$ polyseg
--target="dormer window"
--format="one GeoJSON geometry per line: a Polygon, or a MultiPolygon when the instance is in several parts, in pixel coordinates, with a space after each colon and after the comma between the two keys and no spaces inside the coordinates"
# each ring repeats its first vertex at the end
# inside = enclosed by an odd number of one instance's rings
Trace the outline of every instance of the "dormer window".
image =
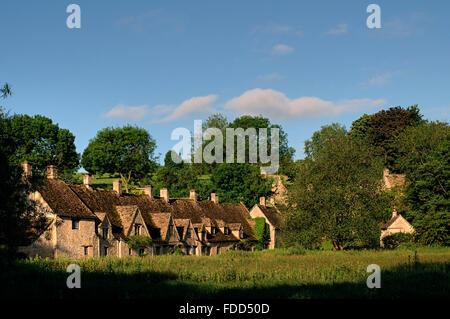
{"type": "Polygon", "coordinates": [[[228,227],[224,227],[224,233],[225,235],[229,235],[230,233],[230,231],[228,227]]]}
{"type": "Polygon", "coordinates": [[[169,225],[168,230],[169,234],[172,234],[173,232],[173,225],[169,225]]]}
{"type": "Polygon", "coordinates": [[[108,228],[102,228],[102,238],[106,240],[107,238],[108,240],[108,228]]]}
{"type": "Polygon", "coordinates": [[[191,230],[189,229],[187,229],[186,236],[188,238],[192,237],[191,236],[191,230]]]}
{"type": "Polygon", "coordinates": [[[139,224],[135,224],[134,227],[134,231],[135,235],[140,235],[141,225],[139,224]]]}

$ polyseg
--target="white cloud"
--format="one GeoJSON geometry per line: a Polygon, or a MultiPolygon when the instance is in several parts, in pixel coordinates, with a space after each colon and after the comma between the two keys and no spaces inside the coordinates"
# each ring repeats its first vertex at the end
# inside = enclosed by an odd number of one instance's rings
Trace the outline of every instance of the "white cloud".
{"type": "Polygon", "coordinates": [[[171,113],[160,121],[162,122],[167,122],[175,120],[186,116],[193,115],[205,114],[213,112],[212,104],[217,100],[218,96],[216,95],[209,95],[207,96],[194,97],[184,101],[177,106],[168,106],[160,105],[154,108],[159,108],[159,110],[169,111],[171,113]]]}
{"type": "Polygon", "coordinates": [[[263,89],[257,88],[245,92],[240,96],[232,99],[227,102],[225,106],[226,109],[237,111],[241,114],[256,115],[261,115],[266,116],[272,119],[283,120],[293,120],[307,117],[336,115],[344,113],[363,110],[385,105],[385,100],[381,99],[372,100],[367,98],[342,100],[335,102],[327,101],[317,97],[302,97],[294,99],[287,98],[284,93],[270,89],[263,89]]]}
{"type": "Polygon", "coordinates": [[[295,50],[293,48],[287,45],[283,44],[276,44],[272,49],[272,54],[277,55],[286,55],[291,53],[295,50]]]}
{"type": "Polygon", "coordinates": [[[348,25],[346,24],[339,24],[337,25],[326,32],[327,35],[342,35],[347,33],[348,31],[348,25]]]}
{"type": "Polygon", "coordinates": [[[120,104],[114,107],[104,115],[104,117],[109,118],[118,118],[132,120],[139,120],[146,116],[148,113],[148,106],[146,105],[134,106],[129,106],[122,104],[120,104]]]}

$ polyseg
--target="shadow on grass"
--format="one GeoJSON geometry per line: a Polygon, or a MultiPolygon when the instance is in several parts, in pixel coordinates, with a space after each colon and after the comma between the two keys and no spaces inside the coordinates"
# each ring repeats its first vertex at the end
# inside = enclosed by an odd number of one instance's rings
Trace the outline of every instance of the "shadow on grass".
{"type": "MultiPolygon", "coordinates": [[[[365,281],[359,283],[349,282],[331,283],[327,284],[301,283],[297,284],[253,283],[251,288],[247,283],[246,288],[231,288],[225,284],[188,282],[177,280],[177,275],[172,273],[144,272],[129,274],[122,274],[103,272],[82,272],[81,279],[81,289],[69,289],[66,285],[67,278],[70,274],[63,271],[52,271],[40,269],[37,265],[18,263],[1,273],[1,289],[0,297],[4,299],[129,299],[142,298],[165,299],[254,299],[278,299],[301,298],[311,299],[322,298],[361,298],[365,299],[430,298],[447,298],[450,294],[450,263],[420,263],[400,266],[381,272],[381,289],[371,289],[367,288],[365,281]]],[[[233,286],[240,286],[237,282],[233,286]]]]}

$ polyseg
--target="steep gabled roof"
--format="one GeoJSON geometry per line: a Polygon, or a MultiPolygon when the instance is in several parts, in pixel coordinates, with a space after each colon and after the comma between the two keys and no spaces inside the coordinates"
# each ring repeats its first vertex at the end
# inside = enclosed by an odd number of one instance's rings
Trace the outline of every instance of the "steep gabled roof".
{"type": "Polygon", "coordinates": [[[137,205],[130,205],[128,206],[116,206],[116,209],[120,217],[123,227],[123,231],[125,235],[129,235],[131,225],[132,225],[139,207],[135,206],[137,205]]]}
{"type": "Polygon", "coordinates": [[[277,209],[274,207],[267,206],[263,206],[258,204],[257,206],[263,213],[267,218],[270,223],[277,229],[281,228],[280,227],[281,221],[281,216],[277,209]]]}
{"type": "Polygon", "coordinates": [[[83,203],[83,202],[71,189],[64,181],[57,179],[45,179],[42,185],[38,189],[38,191],[46,202],[56,215],[66,217],[78,218],[97,219],[97,217],[89,207],[83,203]]]}
{"type": "Polygon", "coordinates": [[[115,208],[118,205],[120,205],[119,198],[118,194],[116,192],[107,190],[90,188],[80,185],[70,185],[70,189],[77,194],[80,199],[94,212],[104,212],[107,216],[113,226],[120,228],[122,228],[122,224],[119,216],[115,208]]]}

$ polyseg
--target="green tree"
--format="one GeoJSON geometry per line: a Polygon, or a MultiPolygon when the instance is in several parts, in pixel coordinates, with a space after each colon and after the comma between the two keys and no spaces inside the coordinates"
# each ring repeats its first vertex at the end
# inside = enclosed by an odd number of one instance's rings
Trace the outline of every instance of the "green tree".
{"type": "Polygon", "coordinates": [[[140,179],[156,168],[154,153],[156,143],[149,133],[144,129],[128,125],[123,127],[115,128],[106,128],[99,131],[95,137],[89,143],[83,154],[81,163],[88,172],[96,174],[102,174],[106,173],[113,174],[119,173],[127,193],[129,190],[129,185],[130,181],[140,179]]]}
{"type": "Polygon", "coordinates": [[[214,169],[211,180],[217,193],[218,193],[222,201],[235,203],[244,202],[248,208],[259,202],[259,197],[264,196],[268,196],[271,192],[271,180],[263,178],[258,167],[257,166],[243,163],[221,163],[214,169]]]}
{"type": "Polygon", "coordinates": [[[449,152],[450,142],[450,128],[447,123],[433,122],[427,122],[425,124],[407,129],[400,135],[396,145],[399,155],[396,162],[398,169],[406,173],[408,184],[406,193],[409,206],[408,216],[416,230],[416,239],[423,244],[433,244],[450,245],[450,200],[448,192],[450,187],[450,156],[449,152]]]}
{"type": "Polygon", "coordinates": [[[23,161],[27,161],[32,162],[34,167],[41,171],[48,165],[55,165],[62,170],[73,171],[79,167],[79,157],[74,143],[75,137],[69,130],[60,128],[58,125],[53,123],[51,119],[44,116],[38,115],[32,117],[28,115],[20,115],[16,114],[8,119],[8,131],[16,146],[14,156],[15,161],[19,163],[23,161]]]}
{"type": "MultiPolygon", "coordinates": [[[[258,139],[260,138],[258,129],[267,128],[267,138],[268,148],[270,151],[271,132],[271,128],[279,128],[279,144],[280,166],[281,170],[288,163],[292,162],[293,156],[295,151],[288,143],[287,134],[280,125],[276,124],[272,124],[269,119],[261,116],[257,116],[243,115],[243,116],[236,118],[228,127],[236,129],[241,128],[245,130],[249,128],[255,128],[257,132],[258,139]]],[[[245,149],[246,151],[246,163],[248,163],[248,144],[245,149]]],[[[258,150],[259,153],[259,147],[258,150]]]]}
{"type": "Polygon", "coordinates": [[[340,250],[351,247],[374,247],[378,245],[380,232],[379,224],[389,215],[388,197],[382,190],[382,171],[383,165],[380,158],[374,158],[370,149],[366,144],[357,142],[347,134],[343,134],[341,127],[335,126],[334,135],[330,133],[330,127],[325,127],[314,136],[327,136],[322,142],[309,144],[321,146],[311,148],[311,152],[302,164],[301,168],[290,190],[289,207],[287,211],[284,230],[288,233],[283,240],[287,242],[296,242],[305,247],[313,248],[318,247],[323,240],[330,240],[335,250],[340,250]]]}
{"type": "MultiPolygon", "coordinates": [[[[44,230],[47,224],[43,211],[38,209],[35,202],[29,199],[28,194],[35,189],[37,182],[37,178],[24,179],[22,175],[22,170],[19,164],[15,161],[10,161],[14,156],[17,146],[9,131],[9,119],[6,113],[0,107],[0,204],[0,248],[6,248],[9,257],[16,252],[19,245],[29,244],[29,240],[33,238],[44,230]]],[[[0,90],[2,99],[12,94],[8,86],[4,86],[0,90]]],[[[2,262],[7,261],[2,258],[2,262]]]]}
{"type": "Polygon", "coordinates": [[[382,157],[386,166],[393,169],[393,163],[395,162],[396,154],[394,147],[395,142],[399,134],[408,127],[413,127],[419,125],[423,122],[419,109],[416,104],[405,109],[399,106],[390,108],[387,110],[382,110],[374,114],[370,115],[365,114],[361,117],[353,122],[350,133],[351,136],[358,138],[374,147],[375,154],[382,157]]]}

